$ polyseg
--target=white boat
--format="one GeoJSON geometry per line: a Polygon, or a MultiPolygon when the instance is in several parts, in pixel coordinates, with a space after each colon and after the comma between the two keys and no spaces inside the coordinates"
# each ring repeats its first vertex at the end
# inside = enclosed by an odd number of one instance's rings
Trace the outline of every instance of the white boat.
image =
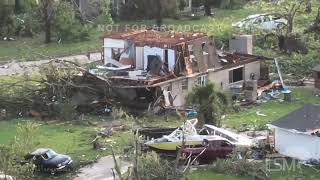
{"type": "Polygon", "coordinates": [[[177,146],[181,146],[184,138],[185,144],[186,145],[197,145],[202,144],[203,140],[206,139],[213,139],[216,137],[213,135],[199,135],[195,127],[198,121],[197,119],[193,119],[185,122],[186,123],[174,131],[170,134],[162,137],[163,138],[154,139],[145,143],[149,148],[162,151],[175,151],[177,148],[177,146]]]}
{"type": "Polygon", "coordinates": [[[182,145],[183,137],[186,145],[198,145],[202,143],[204,139],[215,139],[222,138],[226,139],[230,142],[236,146],[242,146],[249,147],[253,145],[253,140],[249,138],[242,136],[230,131],[210,125],[206,125],[205,124],[199,135],[195,127],[198,121],[197,119],[193,119],[185,122],[186,123],[174,131],[170,134],[157,139],[153,139],[145,143],[149,148],[162,151],[176,151],[177,147],[182,145]]]}

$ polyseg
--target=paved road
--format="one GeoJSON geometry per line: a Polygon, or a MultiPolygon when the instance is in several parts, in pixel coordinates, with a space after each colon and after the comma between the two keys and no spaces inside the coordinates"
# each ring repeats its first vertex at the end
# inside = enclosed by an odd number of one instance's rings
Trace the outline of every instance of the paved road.
{"type": "MultiPolygon", "coordinates": [[[[111,169],[114,168],[114,161],[112,157],[113,156],[105,156],[107,157],[103,157],[100,159],[95,163],[87,166],[78,170],[81,172],[72,180],[113,180],[113,174],[111,169]]],[[[129,163],[123,161],[118,164],[120,164],[122,168],[121,169],[122,173],[125,173],[130,165],[129,163]]],[[[118,160],[117,160],[118,162],[120,161],[118,160]]]]}
{"type": "MultiPolygon", "coordinates": [[[[51,60],[46,59],[48,60],[31,61],[25,62],[17,62],[13,61],[8,63],[2,64],[0,64],[0,76],[7,76],[21,74],[29,73],[34,72],[39,70],[39,66],[43,64],[47,63],[51,60]]],[[[79,55],[69,56],[57,58],[57,59],[62,60],[66,60],[74,62],[81,64],[84,64],[100,60],[101,58],[101,53],[92,53],[89,58],[85,55],[79,55]]]]}

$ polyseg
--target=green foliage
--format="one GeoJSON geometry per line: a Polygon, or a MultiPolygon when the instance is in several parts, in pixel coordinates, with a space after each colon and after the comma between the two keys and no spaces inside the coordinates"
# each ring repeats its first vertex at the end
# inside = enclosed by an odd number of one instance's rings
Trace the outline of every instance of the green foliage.
{"type": "Polygon", "coordinates": [[[0,174],[4,173],[3,174],[6,176],[11,174],[9,173],[11,173],[13,169],[12,165],[13,157],[11,153],[11,149],[7,146],[3,145],[0,144],[0,174]]]}
{"type": "MultiPolygon", "coordinates": [[[[159,7],[157,1],[159,0],[128,0],[128,1],[120,10],[120,18],[124,20],[145,19],[155,19],[158,14],[159,7]]],[[[165,17],[175,17],[177,13],[178,8],[178,4],[177,0],[162,0],[159,2],[161,5],[161,14],[165,17]]]]}
{"type": "Polygon", "coordinates": [[[33,149],[35,145],[35,134],[37,133],[38,125],[32,122],[28,122],[24,124],[18,124],[17,126],[16,137],[14,141],[11,146],[7,145],[0,145],[0,172],[4,172],[7,175],[11,175],[19,179],[33,179],[34,166],[30,164],[20,164],[19,161],[24,159],[22,158],[33,149]]]}
{"type": "Polygon", "coordinates": [[[16,131],[16,135],[15,139],[13,143],[13,153],[17,156],[23,157],[25,154],[30,153],[33,149],[35,147],[36,143],[35,139],[36,139],[37,132],[39,129],[39,124],[28,121],[27,122],[22,124],[20,122],[17,126],[16,131]]]}
{"type": "Polygon", "coordinates": [[[10,35],[8,36],[12,35],[15,30],[14,23],[14,6],[10,4],[9,4],[5,1],[0,1],[0,36],[5,35],[5,36],[10,35]]]}
{"type": "Polygon", "coordinates": [[[248,4],[248,0],[220,0],[220,8],[227,9],[235,9],[242,8],[247,2],[248,4]]]}
{"type": "Polygon", "coordinates": [[[21,14],[16,15],[14,21],[16,25],[16,33],[14,33],[18,36],[27,37],[33,37],[36,33],[41,31],[41,25],[40,27],[38,16],[39,16],[38,12],[33,11],[29,11],[29,12],[21,14]]]}
{"type": "Polygon", "coordinates": [[[76,18],[76,12],[73,5],[70,3],[65,1],[61,1],[59,5],[56,13],[55,22],[55,26],[58,40],[63,42],[68,41],[79,41],[88,40],[89,36],[89,34],[88,29],[83,26],[80,22],[80,20],[76,18]]]}
{"type": "Polygon", "coordinates": [[[185,0],[180,0],[178,1],[179,3],[179,9],[180,11],[184,10],[184,9],[186,6],[187,5],[185,0]]]}
{"type": "Polygon", "coordinates": [[[111,15],[110,8],[110,0],[103,0],[102,2],[101,0],[100,9],[101,7],[100,11],[100,15],[96,18],[95,23],[96,24],[101,24],[103,25],[108,24],[112,24],[113,22],[111,15]]]}
{"type": "Polygon", "coordinates": [[[265,170],[267,170],[266,163],[264,162],[260,162],[250,161],[247,159],[248,151],[243,149],[242,150],[236,149],[232,155],[231,154],[231,158],[223,159],[219,159],[215,162],[211,168],[214,172],[221,173],[229,175],[244,177],[251,177],[254,179],[260,179],[267,180],[270,176],[268,172],[265,170]],[[239,154],[244,158],[240,159],[238,157],[238,153],[239,154]]]}
{"type": "MultiPolygon", "coordinates": [[[[214,8],[231,9],[237,9],[242,7],[249,1],[247,0],[208,0],[210,5],[214,7],[214,8]]],[[[205,0],[193,0],[193,6],[197,7],[204,4],[205,0]]]]}
{"type": "Polygon", "coordinates": [[[198,86],[194,87],[193,91],[188,95],[187,100],[188,104],[192,105],[197,104],[195,105],[199,105],[199,112],[198,119],[203,123],[209,124],[220,125],[221,116],[226,112],[226,108],[228,105],[228,98],[226,94],[216,90],[215,91],[214,84],[210,82],[205,86],[198,86]]]}
{"type": "Polygon", "coordinates": [[[173,175],[175,174],[174,171],[173,164],[171,164],[166,160],[160,157],[157,153],[153,152],[149,152],[140,156],[139,155],[138,162],[137,170],[138,174],[135,179],[146,180],[151,180],[149,179],[158,180],[175,179],[173,175]]]}

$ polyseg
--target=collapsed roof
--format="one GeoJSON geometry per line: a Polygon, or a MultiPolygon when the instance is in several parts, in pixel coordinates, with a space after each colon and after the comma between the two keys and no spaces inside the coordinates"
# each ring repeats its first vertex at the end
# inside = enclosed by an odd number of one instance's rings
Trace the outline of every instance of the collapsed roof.
{"type": "Polygon", "coordinates": [[[172,48],[178,44],[194,40],[201,38],[207,37],[204,33],[182,32],[163,32],[151,30],[139,30],[141,31],[122,32],[118,32],[110,34],[104,36],[104,38],[127,40],[134,42],[136,45],[141,46],[148,46],[157,47],[172,48]]]}

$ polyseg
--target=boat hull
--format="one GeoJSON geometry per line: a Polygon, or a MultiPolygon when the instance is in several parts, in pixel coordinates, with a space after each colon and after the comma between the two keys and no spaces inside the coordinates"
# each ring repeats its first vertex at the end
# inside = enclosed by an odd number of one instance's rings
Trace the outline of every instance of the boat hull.
{"type": "MultiPolygon", "coordinates": [[[[163,151],[176,151],[177,147],[182,145],[182,141],[178,142],[169,142],[153,143],[147,144],[147,146],[151,148],[151,149],[163,151]]],[[[185,145],[197,145],[202,144],[202,140],[200,141],[187,141],[186,140],[185,145]]]]}

